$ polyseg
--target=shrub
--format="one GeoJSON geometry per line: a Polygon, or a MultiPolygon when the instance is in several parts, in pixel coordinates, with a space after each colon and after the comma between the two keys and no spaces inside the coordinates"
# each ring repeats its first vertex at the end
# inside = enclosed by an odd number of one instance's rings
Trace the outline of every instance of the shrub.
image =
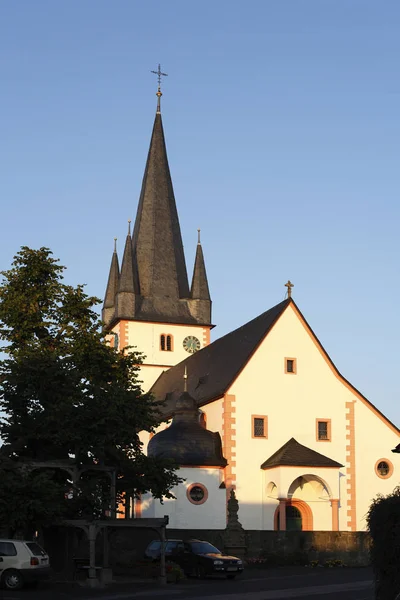
{"type": "Polygon", "coordinates": [[[371,504],[367,517],[368,528],[371,536],[371,558],[375,579],[375,600],[394,600],[400,591],[400,487],[398,487],[388,496],[379,495],[371,504]]]}
{"type": "Polygon", "coordinates": [[[171,562],[167,562],[166,565],[166,571],[167,581],[170,582],[175,583],[185,578],[185,577],[184,573],[182,569],[177,563],[171,562]]]}

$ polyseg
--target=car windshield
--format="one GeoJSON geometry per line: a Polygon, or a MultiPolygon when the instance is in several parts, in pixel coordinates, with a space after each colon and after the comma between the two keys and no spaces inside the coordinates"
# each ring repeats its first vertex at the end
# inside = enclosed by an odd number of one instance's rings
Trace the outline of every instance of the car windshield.
{"type": "Polygon", "coordinates": [[[218,549],[207,542],[192,542],[191,544],[191,548],[194,553],[197,554],[218,553],[218,554],[222,553],[218,549]]]}

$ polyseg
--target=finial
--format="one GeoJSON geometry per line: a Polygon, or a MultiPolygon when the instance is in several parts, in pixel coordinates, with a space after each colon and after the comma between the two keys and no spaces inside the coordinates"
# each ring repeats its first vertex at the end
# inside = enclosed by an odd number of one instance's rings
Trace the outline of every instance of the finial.
{"type": "Polygon", "coordinates": [[[158,70],[156,71],[151,71],[152,73],[157,75],[158,77],[158,90],[156,94],[157,98],[158,98],[157,103],[157,113],[161,113],[160,103],[161,95],[162,97],[161,86],[161,77],[164,76],[168,76],[168,74],[162,72],[160,64],[158,66],[158,70]]]}
{"type": "Polygon", "coordinates": [[[201,244],[200,236],[201,230],[199,229],[201,228],[197,229],[198,235],[198,244],[201,244]]]}
{"type": "Polygon", "coordinates": [[[131,219],[128,219],[128,235],[131,235],[131,219]]]}
{"type": "Polygon", "coordinates": [[[289,279],[288,282],[284,285],[289,289],[287,290],[288,298],[291,298],[292,294],[292,288],[294,287],[294,283],[293,285],[289,279]]]}
{"type": "Polygon", "coordinates": [[[187,377],[188,379],[187,372],[187,367],[185,364],[184,374],[183,379],[184,377],[184,392],[187,392],[187,377]]]}
{"type": "Polygon", "coordinates": [[[117,237],[114,237],[114,253],[118,252],[117,251],[117,237]]]}

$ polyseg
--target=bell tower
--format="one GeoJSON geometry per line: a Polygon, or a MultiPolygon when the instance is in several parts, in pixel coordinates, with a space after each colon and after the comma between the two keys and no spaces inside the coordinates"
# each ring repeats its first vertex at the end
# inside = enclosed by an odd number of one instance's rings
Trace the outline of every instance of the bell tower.
{"type": "Polygon", "coordinates": [[[119,347],[134,346],[146,356],[141,371],[144,389],[148,390],[162,372],[208,344],[210,340],[211,318],[211,301],[199,231],[191,289],[189,286],[179,220],[168,161],[161,112],[161,95],[160,81],[162,73],[159,65],[158,76],[157,107],[133,232],[129,225],[120,269],[116,248],[113,254],[103,308],[102,316],[105,328],[119,347]]]}

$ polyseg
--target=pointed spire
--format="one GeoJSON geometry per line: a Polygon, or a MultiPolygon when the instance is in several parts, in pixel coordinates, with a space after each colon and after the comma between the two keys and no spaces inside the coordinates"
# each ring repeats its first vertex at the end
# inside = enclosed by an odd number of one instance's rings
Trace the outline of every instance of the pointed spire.
{"type": "Polygon", "coordinates": [[[198,242],[196,252],[195,262],[192,281],[191,290],[191,299],[211,300],[210,295],[205,265],[204,257],[200,240],[200,229],[198,229],[198,242]]]}
{"type": "Polygon", "coordinates": [[[117,252],[116,245],[117,238],[114,238],[114,251],[112,257],[107,286],[104,301],[102,319],[107,324],[110,322],[115,311],[115,305],[116,295],[118,290],[119,274],[119,265],[117,252]]]}
{"type": "Polygon", "coordinates": [[[192,320],[188,310],[180,300],[189,298],[189,288],[182,239],[167,155],[161,114],[157,113],[155,119],[134,229],[132,239],[134,260],[138,275],[140,294],[144,299],[143,310],[146,314],[155,316],[159,320],[165,320],[181,322],[192,320]]]}
{"type": "Polygon", "coordinates": [[[130,231],[130,220],[128,223],[128,230],[122,262],[116,305],[116,315],[118,319],[133,319],[135,316],[137,286],[135,282],[135,274],[132,249],[132,245],[130,231]]]}
{"type": "Polygon", "coordinates": [[[133,261],[132,250],[132,244],[131,240],[130,227],[131,222],[132,221],[128,220],[128,232],[125,245],[121,268],[118,291],[121,292],[135,292],[134,277],[133,261]]]}

